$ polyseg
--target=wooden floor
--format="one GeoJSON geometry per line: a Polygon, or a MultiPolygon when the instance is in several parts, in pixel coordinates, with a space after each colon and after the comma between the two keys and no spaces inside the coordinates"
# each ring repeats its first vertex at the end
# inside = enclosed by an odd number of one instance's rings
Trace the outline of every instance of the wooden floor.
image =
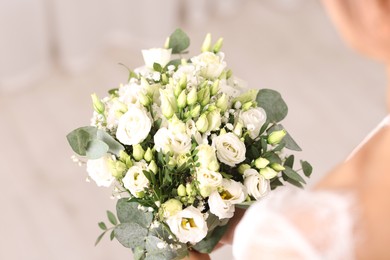
{"type": "MultiPolygon", "coordinates": [[[[55,259],[131,259],[131,253],[117,243],[104,238],[99,246],[94,247],[94,242],[99,233],[96,222],[105,219],[105,209],[114,210],[115,201],[110,199],[111,191],[86,182],[86,171],[70,160],[72,153],[65,138],[67,133],[77,127],[89,124],[91,113],[90,94],[96,92],[101,96],[105,95],[105,91],[126,80],[126,71],[116,63],[122,62],[133,68],[142,63],[140,48],[145,46],[134,46],[130,48],[107,49],[89,70],[77,75],[69,75],[55,68],[49,77],[25,90],[0,94],[0,177],[1,204],[0,223],[0,259],[50,260],[55,259]]],[[[236,75],[247,81],[252,88],[272,88],[280,91],[289,105],[290,113],[284,124],[304,150],[299,156],[310,161],[316,169],[310,184],[315,183],[330,169],[343,159],[359,142],[386,114],[385,96],[385,77],[382,67],[357,55],[345,47],[316,1],[303,1],[299,8],[279,8],[268,3],[273,1],[248,1],[234,17],[215,17],[204,25],[185,28],[192,38],[191,55],[196,53],[206,32],[212,32],[215,37],[224,36],[226,61],[236,75]]],[[[230,247],[213,253],[213,259],[232,259],[230,247]]]]}

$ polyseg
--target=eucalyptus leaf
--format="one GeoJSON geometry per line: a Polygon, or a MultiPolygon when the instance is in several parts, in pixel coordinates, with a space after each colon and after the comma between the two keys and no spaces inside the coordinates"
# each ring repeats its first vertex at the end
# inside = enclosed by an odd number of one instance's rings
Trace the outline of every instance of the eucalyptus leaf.
{"type": "Polygon", "coordinates": [[[103,222],[99,222],[98,225],[102,230],[107,230],[106,224],[103,222]]]}
{"type": "Polygon", "coordinates": [[[291,155],[287,157],[284,163],[285,168],[286,166],[292,168],[293,168],[294,163],[294,159],[295,159],[294,155],[291,155]]]}
{"type": "Polygon", "coordinates": [[[133,256],[134,260],[141,260],[145,259],[145,251],[144,247],[136,247],[132,250],[133,252],[133,256]]]}
{"type": "Polygon", "coordinates": [[[173,59],[175,60],[171,60],[166,66],[167,67],[171,65],[175,66],[175,68],[176,70],[181,63],[181,59],[173,59]]]}
{"type": "Polygon", "coordinates": [[[138,224],[133,222],[134,223],[123,223],[115,227],[114,231],[116,239],[120,242],[123,246],[128,248],[143,247],[145,243],[145,239],[148,233],[148,229],[143,227],[138,224]]]}
{"type": "Polygon", "coordinates": [[[287,182],[299,188],[302,188],[303,190],[304,187],[301,183],[292,179],[288,178],[287,177],[286,182],[287,182]]]}
{"type": "Polygon", "coordinates": [[[225,233],[229,224],[226,225],[217,227],[202,240],[194,246],[194,249],[202,253],[211,253],[214,248],[220,240],[225,233]]]}
{"type": "Polygon", "coordinates": [[[135,202],[130,202],[125,198],[121,198],[123,199],[119,199],[116,206],[118,219],[122,223],[136,223],[142,227],[147,228],[148,228],[153,220],[153,213],[148,211],[145,212],[139,209],[138,210],[139,203],[135,202]]]}
{"type": "Polygon", "coordinates": [[[181,53],[188,48],[190,44],[190,40],[186,33],[180,29],[176,29],[170,36],[169,41],[169,48],[173,49],[172,50],[172,54],[177,54],[181,53]]]}
{"type": "Polygon", "coordinates": [[[312,173],[313,169],[311,165],[306,161],[301,160],[300,162],[302,167],[303,173],[304,171],[305,176],[310,177],[310,176],[312,173]]]}
{"type": "Polygon", "coordinates": [[[306,184],[305,180],[295,171],[291,168],[287,166],[285,166],[285,170],[282,171],[286,174],[286,176],[289,178],[295,181],[306,184]]]}
{"type": "Polygon", "coordinates": [[[146,239],[145,244],[145,248],[147,252],[145,260],[169,260],[173,259],[177,257],[177,255],[176,251],[175,251],[169,247],[167,243],[159,238],[154,236],[148,236],[146,239]],[[159,242],[163,245],[165,244],[167,246],[160,248],[162,247],[158,247],[159,242]]]}
{"type": "Polygon", "coordinates": [[[258,105],[258,106],[262,107],[266,112],[267,116],[267,121],[274,123],[280,122],[282,120],[286,117],[288,112],[288,108],[285,102],[281,96],[280,93],[274,90],[268,89],[262,89],[258,92],[256,100],[258,105]]]}
{"type": "Polygon", "coordinates": [[[104,233],[100,234],[95,242],[95,246],[99,243],[105,234],[107,232],[102,232],[104,233]]]}
{"type": "Polygon", "coordinates": [[[98,130],[97,131],[97,138],[107,144],[109,148],[108,151],[118,156],[119,156],[119,152],[125,149],[123,145],[117,141],[109,134],[105,131],[100,129],[98,130]]]}
{"type": "Polygon", "coordinates": [[[115,232],[113,229],[110,234],[110,240],[112,241],[115,237],[115,232]]]}
{"type": "Polygon", "coordinates": [[[87,148],[86,155],[88,159],[98,159],[105,155],[108,152],[109,148],[107,144],[100,140],[94,139],[96,140],[92,140],[88,143],[87,148]]]}
{"type": "Polygon", "coordinates": [[[279,178],[274,178],[276,179],[271,180],[270,184],[271,188],[271,190],[273,190],[280,186],[284,186],[284,185],[280,180],[279,178]]]}
{"type": "Polygon", "coordinates": [[[74,130],[67,135],[67,139],[73,151],[77,154],[81,156],[86,156],[86,155],[88,144],[91,140],[95,139],[97,128],[95,127],[89,126],[85,126],[87,127],[81,127],[74,130]]]}
{"type": "Polygon", "coordinates": [[[234,205],[238,208],[245,209],[246,209],[250,207],[255,201],[247,201],[237,204],[234,205]]]}

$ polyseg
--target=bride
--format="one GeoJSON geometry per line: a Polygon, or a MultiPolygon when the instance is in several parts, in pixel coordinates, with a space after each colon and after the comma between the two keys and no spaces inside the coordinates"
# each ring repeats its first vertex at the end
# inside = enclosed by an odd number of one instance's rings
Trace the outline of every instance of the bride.
{"type": "MultiPolygon", "coordinates": [[[[233,252],[235,259],[390,259],[390,142],[390,117],[388,116],[351,155],[346,161],[338,166],[311,190],[306,191],[300,190],[276,192],[265,199],[254,204],[246,213],[240,210],[233,220],[229,230],[219,245],[233,244],[233,252]]],[[[361,52],[388,65],[388,73],[390,78],[390,0],[323,0],[331,17],[349,44],[361,52]]],[[[189,259],[210,259],[208,255],[192,252],[189,259]]],[[[390,110],[390,85],[389,83],[388,102],[390,110]]]]}

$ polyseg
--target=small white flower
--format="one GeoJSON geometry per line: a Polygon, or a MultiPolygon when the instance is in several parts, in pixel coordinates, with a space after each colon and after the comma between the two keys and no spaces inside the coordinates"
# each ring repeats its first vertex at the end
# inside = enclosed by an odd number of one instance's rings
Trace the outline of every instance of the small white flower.
{"type": "Polygon", "coordinates": [[[120,117],[118,124],[118,128],[116,134],[116,136],[121,143],[128,145],[133,145],[141,143],[148,135],[151,129],[152,122],[146,110],[135,105],[131,105],[126,113],[120,117]]]}
{"type": "Polygon", "coordinates": [[[216,152],[215,148],[209,145],[205,144],[202,144],[197,147],[198,152],[197,154],[198,158],[199,159],[196,161],[200,163],[200,167],[203,168],[208,169],[212,171],[218,171],[219,169],[219,164],[216,156],[216,152]]]}
{"type": "Polygon", "coordinates": [[[265,110],[260,107],[256,107],[258,108],[253,108],[246,111],[245,112],[241,111],[239,115],[239,119],[243,122],[244,126],[248,129],[249,135],[252,139],[253,139],[257,138],[260,132],[261,127],[263,126],[267,119],[265,110]]]}
{"type": "Polygon", "coordinates": [[[205,168],[197,168],[196,173],[197,181],[199,182],[199,186],[201,194],[203,197],[207,197],[214,191],[222,184],[222,176],[219,172],[211,171],[205,168]]]}
{"type": "Polygon", "coordinates": [[[265,196],[270,192],[270,181],[264,178],[265,177],[261,175],[254,169],[246,169],[244,173],[244,185],[246,188],[248,192],[248,194],[255,198],[257,200],[259,200],[265,196]]]}
{"type": "Polygon", "coordinates": [[[237,164],[245,160],[246,149],[245,145],[235,134],[231,133],[227,133],[219,136],[213,140],[213,145],[216,149],[218,159],[222,162],[228,165],[233,167],[237,164]]]}
{"type": "Polygon", "coordinates": [[[118,93],[119,97],[117,98],[122,102],[126,104],[137,104],[138,102],[138,97],[139,93],[143,90],[142,86],[140,85],[136,82],[131,82],[128,84],[124,85],[119,88],[118,93]]]}
{"type": "Polygon", "coordinates": [[[144,191],[149,185],[149,181],[144,174],[143,171],[147,169],[147,165],[145,162],[141,161],[142,162],[138,162],[134,163],[134,166],[130,167],[125,176],[122,180],[125,188],[128,189],[133,196],[138,197],[140,192],[144,191]]]}
{"type": "Polygon", "coordinates": [[[210,209],[210,212],[219,217],[219,219],[229,218],[233,217],[235,209],[234,204],[240,203],[244,201],[246,196],[246,188],[240,183],[232,180],[224,179],[222,181],[222,192],[217,190],[211,193],[208,201],[210,209]]]}
{"type": "Polygon", "coordinates": [[[87,161],[87,167],[86,169],[90,178],[94,180],[98,186],[100,186],[109,187],[115,179],[112,175],[109,169],[108,162],[111,158],[108,154],[98,159],[92,160],[91,159],[87,161]]]}
{"type": "Polygon", "coordinates": [[[144,59],[145,65],[149,68],[153,68],[153,64],[156,63],[160,64],[164,68],[169,62],[171,58],[172,49],[154,48],[151,49],[147,50],[142,50],[142,54],[144,59]]]}
{"type": "Polygon", "coordinates": [[[157,248],[161,249],[166,248],[167,244],[164,242],[158,242],[157,244],[157,248]]]}
{"type": "Polygon", "coordinates": [[[204,218],[202,213],[196,208],[192,206],[190,206],[179,212],[177,214],[167,219],[167,223],[173,234],[177,237],[180,242],[184,243],[188,242],[194,244],[202,240],[207,234],[208,229],[207,224],[204,218]]]}

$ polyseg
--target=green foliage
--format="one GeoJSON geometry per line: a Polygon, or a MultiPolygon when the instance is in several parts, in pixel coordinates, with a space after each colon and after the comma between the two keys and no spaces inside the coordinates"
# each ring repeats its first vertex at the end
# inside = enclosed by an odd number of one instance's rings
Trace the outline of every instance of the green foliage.
{"type": "Polygon", "coordinates": [[[121,224],[122,223],[135,223],[144,228],[148,228],[153,220],[153,213],[148,211],[146,212],[142,210],[138,209],[139,205],[140,204],[136,202],[132,202],[125,198],[123,198],[118,200],[116,207],[117,211],[117,216],[121,224]]]}
{"type": "Polygon", "coordinates": [[[118,224],[116,217],[112,212],[107,210],[107,216],[111,224],[115,225],[114,226],[118,224]]]}
{"type": "Polygon", "coordinates": [[[116,226],[114,230],[116,239],[125,247],[130,248],[140,247],[144,247],[145,240],[144,242],[144,240],[148,233],[148,229],[139,225],[139,224],[132,222],[128,223],[123,223],[117,226],[116,226]]]}
{"type": "Polygon", "coordinates": [[[258,105],[258,106],[262,107],[266,112],[267,116],[267,121],[272,123],[276,123],[281,121],[282,120],[286,117],[288,112],[288,108],[285,102],[277,91],[269,89],[262,89],[258,92],[256,100],[258,105]]]}
{"type": "Polygon", "coordinates": [[[186,33],[180,29],[176,29],[170,36],[169,41],[169,48],[173,49],[172,50],[172,54],[179,54],[183,52],[188,48],[190,44],[190,40],[186,33]]]}
{"type": "Polygon", "coordinates": [[[312,173],[313,169],[311,165],[306,161],[302,161],[302,160],[300,161],[302,168],[302,169],[306,177],[310,177],[312,173]]]}
{"type": "Polygon", "coordinates": [[[84,126],[86,127],[81,127],[74,130],[67,135],[67,139],[73,151],[77,154],[81,156],[86,156],[90,159],[97,159],[103,156],[109,152],[113,154],[119,155],[119,151],[124,150],[123,145],[118,142],[111,136],[103,130],[97,128],[92,126],[84,126]]]}
{"type": "Polygon", "coordinates": [[[215,229],[208,233],[208,234],[203,240],[196,244],[193,248],[198,251],[202,253],[211,253],[214,248],[220,240],[225,233],[228,227],[228,224],[225,225],[216,227],[215,229]]]}
{"type": "Polygon", "coordinates": [[[280,124],[277,124],[268,129],[268,134],[269,134],[275,131],[277,131],[285,129],[287,133],[284,137],[282,141],[279,143],[288,149],[295,151],[303,151],[295,141],[284,127],[280,124]]]}

